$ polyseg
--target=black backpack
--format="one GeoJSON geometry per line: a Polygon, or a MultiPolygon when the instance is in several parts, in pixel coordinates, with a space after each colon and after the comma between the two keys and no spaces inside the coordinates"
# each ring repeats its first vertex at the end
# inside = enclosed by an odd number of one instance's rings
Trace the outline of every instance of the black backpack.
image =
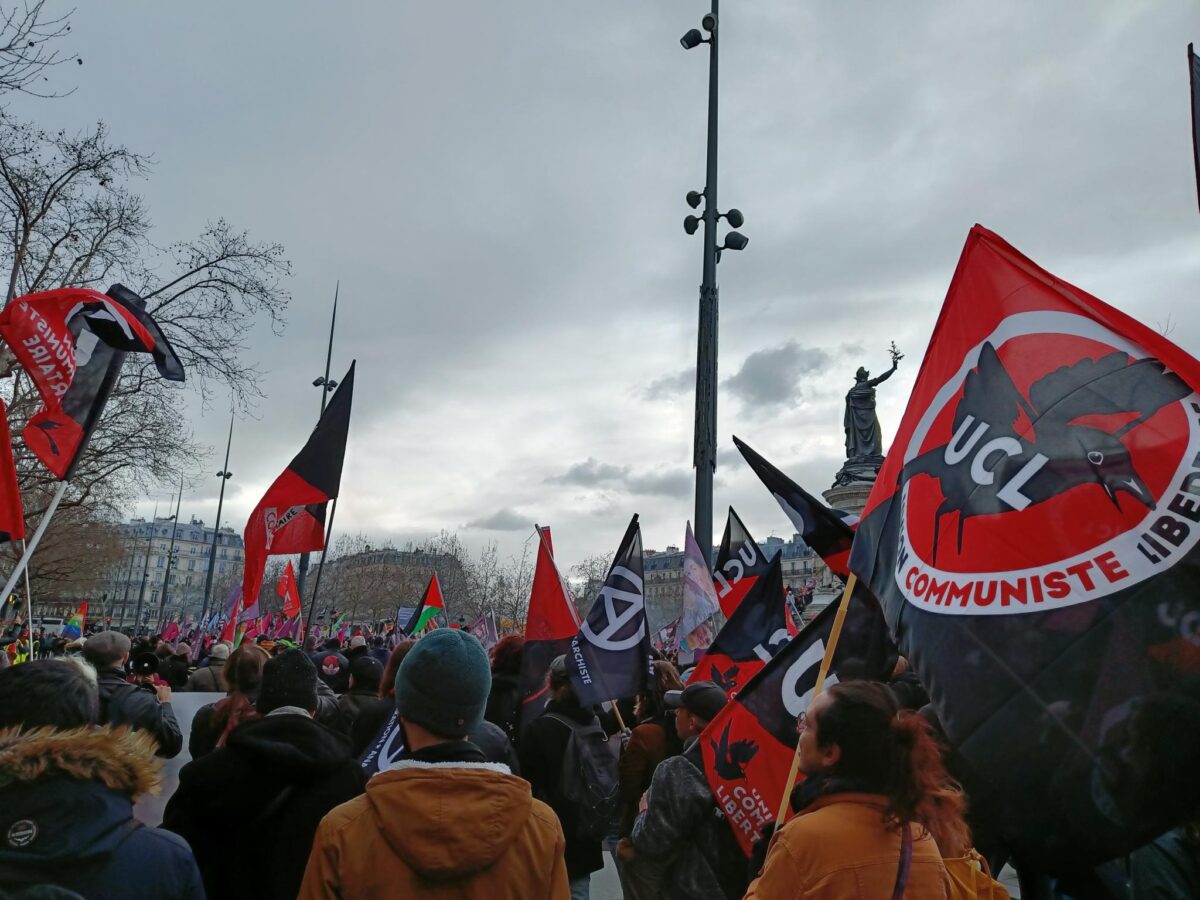
{"type": "Polygon", "coordinates": [[[621,750],[620,735],[608,736],[595,717],[585,726],[549,712],[550,717],[566,725],[570,731],[563,759],[558,788],[559,800],[574,813],[575,833],[584,839],[601,840],[609,836],[620,806],[619,789],[619,761],[621,750]]]}

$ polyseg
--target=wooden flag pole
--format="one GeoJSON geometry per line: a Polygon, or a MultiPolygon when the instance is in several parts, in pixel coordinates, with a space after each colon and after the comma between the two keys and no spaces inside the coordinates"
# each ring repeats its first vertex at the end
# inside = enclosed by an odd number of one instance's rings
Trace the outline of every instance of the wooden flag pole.
{"type": "MultiPolygon", "coordinates": [[[[847,580],[839,604],[830,635],[814,686],[813,700],[820,694],[829,671],[847,613],[853,590],[858,577],[852,571],[847,580]]],[[[797,744],[775,821],[775,828],[772,839],[778,834],[784,823],[791,792],[798,772],[800,759],[799,740],[797,744]]]]}

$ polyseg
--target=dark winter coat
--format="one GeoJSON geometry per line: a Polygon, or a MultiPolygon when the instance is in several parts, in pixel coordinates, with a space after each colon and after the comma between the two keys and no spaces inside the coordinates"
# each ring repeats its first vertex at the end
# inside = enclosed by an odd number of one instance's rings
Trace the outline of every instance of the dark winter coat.
{"type": "Polygon", "coordinates": [[[682,749],[672,720],[658,718],[641,723],[634,728],[621,756],[619,770],[619,785],[621,804],[620,835],[629,836],[639,810],[640,799],[649,786],[657,766],[664,760],[682,749]]]}
{"type": "Polygon", "coordinates": [[[340,696],[337,701],[337,712],[336,723],[331,727],[348,737],[352,734],[354,723],[363,709],[380,702],[376,690],[360,688],[353,688],[346,693],[340,696]]]}
{"type": "Polygon", "coordinates": [[[225,746],[181,769],[179,787],[166,806],[162,826],[186,838],[193,848],[210,898],[295,898],[318,824],[329,810],[361,793],[365,780],[344,738],[304,715],[284,713],[241,724],[229,736],[225,746]]]}
{"type": "Polygon", "coordinates": [[[569,878],[575,879],[601,869],[603,862],[600,841],[579,837],[574,810],[564,806],[559,795],[559,781],[567,744],[571,734],[571,728],[553,715],[562,716],[583,725],[594,721],[593,713],[574,704],[566,704],[551,699],[542,715],[531,721],[523,732],[518,750],[522,774],[531,784],[534,796],[550,805],[561,821],[566,841],[565,860],[569,878]]]}
{"type": "Polygon", "coordinates": [[[150,733],[158,743],[158,755],[169,759],[177,755],[182,748],[182,734],[170,702],[160,704],[153,690],[128,683],[120,669],[111,669],[98,672],[97,679],[100,702],[100,724],[125,725],[150,733]]]}
{"type": "Polygon", "coordinates": [[[665,759],[656,769],[650,785],[647,810],[634,821],[631,838],[639,860],[664,862],[666,866],[662,880],[662,896],[670,900],[705,900],[724,897],[733,900],[742,896],[747,886],[746,863],[728,823],[719,811],[703,771],[703,761],[698,742],[693,738],[683,754],[665,759]]]}
{"type": "Polygon", "coordinates": [[[484,716],[485,720],[494,724],[501,728],[515,746],[519,745],[518,735],[521,704],[518,677],[514,675],[494,674],[484,716]]]}
{"type": "Polygon", "coordinates": [[[187,686],[189,678],[189,662],[187,658],[179,655],[173,655],[160,660],[158,674],[170,685],[173,690],[183,690],[187,686]]]}
{"type": "Polygon", "coordinates": [[[0,732],[0,837],[0,886],[13,891],[32,885],[59,885],[92,900],[160,900],[164,898],[203,900],[205,895],[195,860],[185,840],[170,832],[143,826],[133,818],[133,801],[159,783],[158,765],[154,759],[155,741],[147,733],[84,728],[61,731],[40,729],[22,734],[18,728],[0,732]]]}
{"type": "Polygon", "coordinates": [[[211,659],[207,666],[199,668],[193,673],[187,685],[186,690],[194,692],[217,692],[224,693],[228,691],[228,685],[224,672],[226,660],[220,659],[211,659]]]}

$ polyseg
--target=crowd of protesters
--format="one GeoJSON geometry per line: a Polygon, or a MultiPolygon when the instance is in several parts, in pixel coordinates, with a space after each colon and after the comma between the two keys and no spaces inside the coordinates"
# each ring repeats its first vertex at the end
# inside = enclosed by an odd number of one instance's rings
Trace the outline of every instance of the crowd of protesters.
{"type": "MultiPolygon", "coordinates": [[[[506,635],[488,654],[474,636],[443,627],[417,640],[355,635],[344,649],[337,638],[300,647],[264,640],[192,648],[101,631],[66,653],[0,670],[0,897],[255,898],[458,897],[589,898],[592,878],[610,855],[626,900],[725,898],[1005,897],[974,845],[966,795],[948,771],[924,688],[900,660],[891,684],[844,680],[819,694],[798,721],[801,780],[791,797],[792,817],[747,861],[711,791],[698,737],[728,702],[724,690],[711,682],[691,682],[667,659],[655,660],[650,685],[629,707],[585,708],[574,694],[564,656],[549,662],[544,709],[525,719],[518,685],[524,640],[506,635]],[[189,755],[157,829],[138,823],[133,802],[158,786],[161,762],[181,752],[184,735],[171,703],[174,690],[224,694],[196,712],[189,729],[189,755]],[[394,717],[400,722],[403,752],[369,779],[358,761],[394,717]],[[609,766],[589,769],[599,782],[580,792],[580,761],[609,766]]],[[[1173,859],[1197,860],[1196,844],[1174,835],[1173,859]]]]}

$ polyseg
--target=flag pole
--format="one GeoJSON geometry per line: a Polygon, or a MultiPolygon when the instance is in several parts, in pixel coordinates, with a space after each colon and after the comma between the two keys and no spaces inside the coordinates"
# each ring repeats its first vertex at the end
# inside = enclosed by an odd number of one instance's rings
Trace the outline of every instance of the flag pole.
{"type": "MultiPolygon", "coordinates": [[[[817,676],[813,692],[813,700],[822,692],[842,630],[851,598],[857,579],[856,573],[851,572],[847,580],[832,627],[830,637],[817,676]]],[[[785,783],[772,837],[772,841],[784,823],[784,818],[798,771],[800,758],[799,739],[797,741],[789,773],[785,783]]]]}
{"type": "Polygon", "coordinates": [[[26,570],[30,559],[45,533],[53,516],[65,493],[68,482],[60,481],[57,489],[45,511],[33,536],[25,546],[21,557],[12,571],[0,596],[7,598],[12,592],[18,580],[26,570]]]}
{"type": "MultiPolygon", "coordinates": [[[[24,581],[27,605],[27,624],[30,634],[30,640],[32,643],[32,613],[30,584],[27,566],[24,573],[24,581]]],[[[22,540],[23,554],[27,549],[25,540],[22,540]]]]}
{"type": "Polygon", "coordinates": [[[333,528],[338,498],[334,497],[330,502],[330,509],[329,522],[325,537],[325,543],[321,553],[321,557],[308,612],[306,619],[304,635],[306,640],[311,630],[312,620],[325,566],[326,559],[333,528]]]}
{"type": "MultiPolygon", "coordinates": [[[[324,415],[330,389],[330,372],[338,299],[340,288],[340,280],[335,283],[335,291],[329,335],[327,345],[327,359],[323,378],[314,383],[321,388],[320,416],[324,415]]],[[[297,574],[297,590],[302,599],[310,563],[310,552],[306,551],[300,555],[297,574]]]]}

